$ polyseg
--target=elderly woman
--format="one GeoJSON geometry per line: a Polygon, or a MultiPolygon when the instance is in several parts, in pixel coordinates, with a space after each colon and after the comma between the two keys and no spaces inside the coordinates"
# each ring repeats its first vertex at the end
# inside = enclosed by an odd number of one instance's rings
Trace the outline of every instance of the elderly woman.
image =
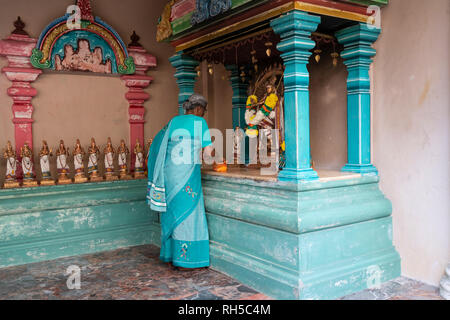
{"type": "Polygon", "coordinates": [[[155,136],[149,152],[148,171],[148,190],[147,201],[151,209],[161,212],[161,244],[160,259],[165,262],[171,262],[174,266],[184,268],[195,268],[208,267],[210,263],[209,254],[209,238],[201,182],[201,160],[202,150],[205,156],[211,157],[211,138],[207,124],[203,117],[206,111],[207,101],[202,95],[193,94],[183,105],[185,115],[176,116],[155,136]]]}

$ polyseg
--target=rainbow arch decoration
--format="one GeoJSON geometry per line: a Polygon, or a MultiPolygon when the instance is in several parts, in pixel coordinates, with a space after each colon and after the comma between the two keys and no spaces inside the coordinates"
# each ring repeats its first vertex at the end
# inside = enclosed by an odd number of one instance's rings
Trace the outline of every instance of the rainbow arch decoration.
{"type": "Polygon", "coordinates": [[[86,0],[78,0],[76,4],[80,10],[81,16],[79,27],[75,28],[69,28],[73,15],[69,13],[51,22],[42,32],[35,47],[32,52],[31,63],[34,67],[41,69],[47,69],[59,71],[80,71],[111,74],[134,74],[136,70],[133,57],[129,56],[125,44],[115,30],[100,18],[92,16],[91,10],[90,1],[86,0]]]}

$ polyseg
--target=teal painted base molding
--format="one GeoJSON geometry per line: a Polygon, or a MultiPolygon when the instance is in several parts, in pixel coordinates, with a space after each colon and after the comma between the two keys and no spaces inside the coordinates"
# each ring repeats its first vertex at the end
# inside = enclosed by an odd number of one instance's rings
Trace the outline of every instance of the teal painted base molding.
{"type": "Polygon", "coordinates": [[[400,258],[392,243],[391,203],[383,195],[379,189],[377,176],[364,176],[352,179],[324,182],[318,181],[296,185],[283,183],[259,182],[206,175],[203,182],[211,246],[211,261],[212,267],[265,294],[277,299],[335,299],[351,293],[360,291],[400,276],[400,258]]]}
{"type": "Polygon", "coordinates": [[[0,267],[24,264],[70,256],[116,249],[117,248],[159,242],[159,227],[157,214],[150,211],[145,201],[147,180],[132,180],[112,182],[79,184],[5,190],[0,190],[0,267]]]}
{"type": "MultiPolygon", "coordinates": [[[[317,180],[309,183],[295,184],[284,182],[258,182],[251,180],[204,175],[203,186],[210,238],[211,267],[275,299],[334,299],[400,276],[400,258],[392,244],[391,204],[378,189],[378,176],[368,175],[353,179],[324,182],[317,180]]],[[[143,244],[160,245],[160,231],[158,214],[149,210],[145,202],[146,180],[112,182],[6,190],[0,190],[0,267],[5,267],[143,244]]]]}

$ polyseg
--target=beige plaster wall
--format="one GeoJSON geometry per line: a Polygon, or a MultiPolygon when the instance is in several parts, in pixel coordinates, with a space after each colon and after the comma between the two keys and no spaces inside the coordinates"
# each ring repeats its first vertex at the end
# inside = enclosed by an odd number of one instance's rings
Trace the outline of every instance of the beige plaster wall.
{"type": "Polygon", "coordinates": [[[374,66],[373,129],[373,161],[380,173],[382,190],[393,204],[394,243],[402,258],[402,274],[437,286],[446,265],[450,260],[449,233],[450,229],[449,186],[449,55],[450,1],[446,0],[423,1],[419,0],[391,0],[389,6],[382,10],[382,25],[383,31],[375,46],[377,50],[374,66]]]}
{"type": "MultiPolygon", "coordinates": [[[[125,98],[126,89],[122,81],[117,77],[107,76],[71,74],[61,74],[46,72],[32,85],[38,90],[38,94],[32,101],[34,108],[33,141],[36,154],[42,139],[46,139],[51,147],[55,147],[60,138],[65,140],[67,146],[73,148],[76,138],[80,138],[83,145],[87,147],[91,136],[95,137],[98,143],[104,145],[108,136],[113,139],[113,143],[117,145],[122,137],[129,141],[128,104],[125,98]]],[[[178,91],[173,69],[167,59],[174,53],[173,47],[166,43],[157,43],[155,39],[157,21],[166,2],[165,0],[131,0],[127,1],[115,0],[97,0],[92,2],[93,13],[99,16],[117,31],[127,45],[130,41],[129,38],[134,29],[141,36],[140,43],[157,58],[158,66],[147,73],[155,79],[147,90],[151,97],[145,104],[146,112],[145,139],[153,137],[171,117],[177,114],[177,97],[178,91]]],[[[0,38],[6,38],[14,28],[13,23],[19,14],[26,25],[25,30],[33,37],[37,38],[48,23],[65,14],[67,6],[73,4],[73,0],[42,0],[38,1],[20,0],[12,1],[0,0],[0,38]]],[[[0,74],[0,148],[3,150],[7,140],[14,141],[14,128],[11,121],[12,117],[11,107],[13,102],[6,94],[6,90],[11,84],[4,76],[0,74]]],[[[0,57],[0,69],[6,65],[6,59],[0,57]]],[[[0,179],[4,177],[3,161],[0,161],[1,165],[0,179]]]]}
{"type": "Polygon", "coordinates": [[[348,73],[342,59],[339,59],[337,66],[333,67],[330,50],[325,50],[320,54],[321,58],[318,64],[312,57],[308,66],[310,74],[310,132],[311,154],[315,169],[340,170],[347,162],[347,86],[346,82],[348,73]]]}

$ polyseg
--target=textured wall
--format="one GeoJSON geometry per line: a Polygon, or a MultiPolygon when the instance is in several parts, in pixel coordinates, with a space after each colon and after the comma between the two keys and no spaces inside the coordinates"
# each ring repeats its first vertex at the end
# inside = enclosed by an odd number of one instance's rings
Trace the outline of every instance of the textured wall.
{"type": "Polygon", "coordinates": [[[375,46],[378,51],[374,65],[373,136],[373,160],[381,175],[381,188],[393,204],[394,242],[402,258],[402,273],[407,276],[437,285],[450,258],[449,237],[450,222],[449,191],[449,51],[450,2],[446,0],[423,1],[419,0],[392,0],[387,8],[382,11],[382,23],[383,31],[375,46]]]}
{"type": "Polygon", "coordinates": [[[331,51],[325,49],[321,54],[321,60],[317,64],[312,56],[308,68],[310,75],[310,124],[311,156],[316,169],[340,170],[347,162],[347,86],[346,82],[347,78],[347,73],[346,68],[341,59],[335,68],[332,63],[331,51]]]}

